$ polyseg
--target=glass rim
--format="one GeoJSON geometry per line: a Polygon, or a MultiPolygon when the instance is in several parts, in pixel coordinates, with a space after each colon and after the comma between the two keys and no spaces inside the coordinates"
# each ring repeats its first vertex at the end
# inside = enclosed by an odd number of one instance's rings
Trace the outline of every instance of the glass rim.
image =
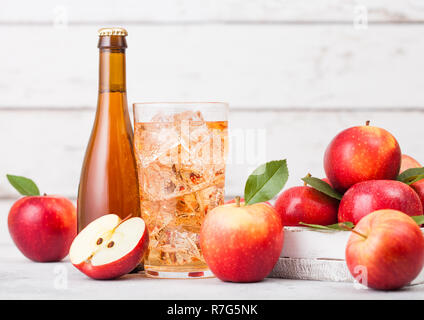
{"type": "Polygon", "coordinates": [[[229,108],[229,102],[211,101],[172,101],[168,102],[164,101],[162,102],[137,102],[133,103],[133,107],[140,106],[146,106],[148,105],[162,107],[167,107],[167,106],[171,107],[182,106],[180,107],[187,106],[214,106],[221,105],[227,108],[229,108]]]}
{"type": "Polygon", "coordinates": [[[172,115],[188,111],[199,112],[202,114],[205,121],[227,121],[229,112],[229,104],[225,102],[196,102],[192,101],[188,102],[181,101],[177,102],[147,102],[133,103],[133,107],[134,123],[139,122],[151,122],[157,112],[172,115]]]}

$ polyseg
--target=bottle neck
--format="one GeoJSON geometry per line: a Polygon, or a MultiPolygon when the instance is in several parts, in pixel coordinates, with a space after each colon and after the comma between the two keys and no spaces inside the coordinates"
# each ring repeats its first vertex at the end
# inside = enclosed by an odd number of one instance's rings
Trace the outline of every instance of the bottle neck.
{"type": "Polygon", "coordinates": [[[99,93],[110,92],[117,92],[126,93],[126,79],[125,48],[121,48],[117,49],[113,48],[100,48],[100,54],[99,77],[99,93]]]}

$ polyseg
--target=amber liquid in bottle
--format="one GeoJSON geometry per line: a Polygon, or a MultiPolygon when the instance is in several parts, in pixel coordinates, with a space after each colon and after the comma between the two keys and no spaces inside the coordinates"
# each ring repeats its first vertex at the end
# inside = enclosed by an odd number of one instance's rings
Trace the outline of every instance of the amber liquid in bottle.
{"type": "Polygon", "coordinates": [[[105,34],[99,33],[100,37],[98,45],[100,55],[98,104],[93,128],[84,159],[80,181],[77,206],[78,214],[78,232],[92,221],[103,215],[113,213],[123,218],[129,215],[140,216],[140,212],[137,171],[133,148],[133,132],[129,116],[126,93],[125,55],[126,43],[125,37],[126,31],[121,28],[121,33],[105,34]]]}

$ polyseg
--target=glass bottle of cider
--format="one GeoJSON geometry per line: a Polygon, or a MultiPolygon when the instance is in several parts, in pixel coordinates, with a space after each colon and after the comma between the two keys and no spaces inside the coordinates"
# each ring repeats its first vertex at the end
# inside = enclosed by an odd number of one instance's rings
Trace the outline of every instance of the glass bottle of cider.
{"type": "Polygon", "coordinates": [[[129,215],[140,216],[138,181],[135,159],[133,149],[133,133],[128,111],[126,92],[125,55],[127,30],[120,28],[105,28],[99,30],[99,40],[98,45],[100,57],[98,103],[94,123],[84,159],[79,186],[77,207],[78,215],[78,231],[82,230],[90,222],[103,215],[112,213],[124,218],[129,215]]]}

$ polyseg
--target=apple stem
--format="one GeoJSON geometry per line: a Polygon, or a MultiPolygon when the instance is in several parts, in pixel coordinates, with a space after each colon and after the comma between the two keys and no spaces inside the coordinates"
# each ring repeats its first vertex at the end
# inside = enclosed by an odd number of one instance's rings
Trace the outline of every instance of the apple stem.
{"type": "Polygon", "coordinates": [[[236,196],[235,199],[237,208],[238,207],[240,207],[240,196],[236,196]]]}
{"type": "Polygon", "coordinates": [[[343,229],[349,231],[351,231],[356,234],[364,238],[365,239],[367,239],[367,236],[353,229],[353,228],[348,226],[344,223],[339,223],[339,226],[343,229]]]}
{"type": "Polygon", "coordinates": [[[129,215],[124,218],[124,219],[119,222],[117,226],[113,229],[114,232],[116,228],[121,224],[132,217],[133,215],[131,212],[129,215]]]}
{"type": "MultiPolygon", "coordinates": [[[[308,176],[308,178],[312,176],[309,172],[306,176],[307,178],[308,176]]],[[[304,186],[307,186],[306,180],[304,183],[304,186]]]]}
{"type": "Polygon", "coordinates": [[[47,196],[47,194],[45,193],[43,193],[43,196],[47,196]]]}
{"type": "Polygon", "coordinates": [[[125,217],[120,223],[121,223],[127,220],[133,216],[133,214],[131,213],[125,217]]]}
{"type": "Polygon", "coordinates": [[[351,230],[352,232],[364,238],[365,239],[367,239],[367,236],[355,230],[351,230]]]}
{"type": "Polygon", "coordinates": [[[370,122],[370,120],[367,120],[366,122],[366,126],[369,126],[370,122]]]}

